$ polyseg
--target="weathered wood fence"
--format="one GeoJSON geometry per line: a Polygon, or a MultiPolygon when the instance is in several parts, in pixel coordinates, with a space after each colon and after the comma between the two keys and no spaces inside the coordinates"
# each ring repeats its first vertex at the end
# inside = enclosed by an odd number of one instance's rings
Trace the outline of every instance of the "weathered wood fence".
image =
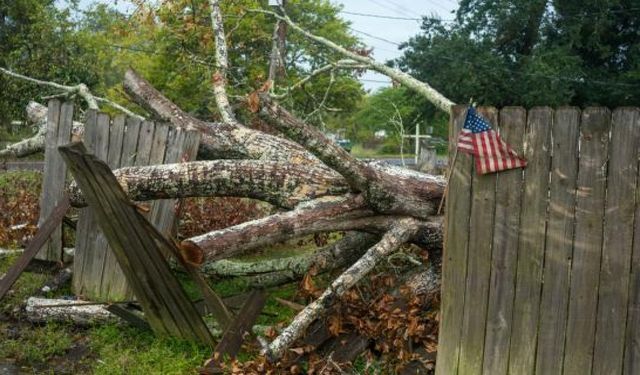
{"type": "MultiPolygon", "coordinates": [[[[483,108],[479,111],[499,130],[503,138],[519,152],[523,152],[529,163],[526,169],[478,177],[468,155],[459,155],[452,176],[447,207],[440,334],[437,367],[437,375],[510,374],[518,375],[589,374],[640,374],[640,186],[638,179],[640,136],[640,109],[620,108],[612,112],[605,108],[535,108],[528,111],[518,107],[500,109],[483,108]]],[[[454,150],[456,136],[464,121],[466,107],[457,105],[452,116],[450,149],[454,150]]]]}
{"type": "MultiPolygon", "coordinates": [[[[123,167],[173,163],[195,159],[199,140],[199,133],[169,126],[165,124],[139,120],[135,118],[118,115],[111,119],[109,115],[91,110],[86,113],[84,143],[89,151],[106,162],[113,169],[123,167]]],[[[122,272],[90,208],[80,209],[76,232],[73,287],[74,293],[96,301],[114,301],[131,299],[132,293],[122,272]]],[[[49,103],[45,157],[45,164],[41,205],[41,220],[47,217],[63,195],[68,175],[66,166],[56,147],[70,143],[73,115],[73,105],[52,99],[49,103]]],[[[149,212],[145,215],[164,236],[173,235],[176,229],[175,200],[156,201],[149,205],[149,212]]],[[[57,227],[47,245],[40,253],[39,257],[51,260],[60,260],[62,256],[62,229],[57,227]]]]}

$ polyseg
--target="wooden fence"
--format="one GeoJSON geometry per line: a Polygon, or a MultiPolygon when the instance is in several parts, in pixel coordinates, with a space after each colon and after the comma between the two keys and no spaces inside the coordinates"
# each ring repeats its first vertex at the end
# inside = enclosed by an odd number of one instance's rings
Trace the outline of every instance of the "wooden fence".
{"type": "MultiPolygon", "coordinates": [[[[528,111],[518,107],[500,109],[483,108],[479,110],[500,132],[502,137],[529,161],[527,168],[482,176],[476,174],[470,156],[460,153],[452,176],[447,207],[440,334],[436,373],[440,375],[507,374],[521,375],[586,374],[640,374],[640,188],[638,173],[640,138],[640,109],[620,108],[612,112],[605,108],[535,108],[528,111]]],[[[450,150],[454,150],[456,136],[464,121],[466,107],[457,105],[452,113],[450,150]]]]}
{"type": "MultiPolygon", "coordinates": [[[[86,115],[84,142],[88,150],[104,161],[113,169],[121,167],[173,163],[195,159],[200,138],[198,132],[172,127],[166,124],[144,121],[118,114],[112,120],[109,115],[90,110],[86,115]]],[[[117,301],[131,298],[132,293],[120,268],[90,208],[80,208],[76,232],[73,287],[75,294],[97,301],[117,301]]],[[[65,186],[68,181],[67,167],[58,151],[58,146],[65,145],[70,142],[73,122],[73,104],[52,100],[48,103],[48,113],[44,171],[40,211],[40,222],[45,220],[63,197],[65,186]]],[[[146,216],[164,236],[173,235],[176,228],[176,200],[153,201],[146,216]]],[[[58,261],[63,257],[62,230],[59,225],[38,255],[42,259],[58,261]]]]}
{"type": "MultiPolygon", "coordinates": [[[[87,115],[84,143],[89,151],[105,162],[113,169],[129,166],[138,166],[173,163],[195,159],[199,142],[199,132],[188,131],[165,124],[139,120],[135,118],[118,115],[111,120],[108,114],[89,111],[87,115]]],[[[73,288],[75,293],[96,301],[116,301],[132,298],[132,293],[112,251],[90,208],[85,208],[80,211],[76,237],[73,288]]],[[[146,217],[164,236],[173,235],[176,228],[175,211],[176,200],[164,200],[151,203],[146,217]]]]}
{"type": "MultiPolygon", "coordinates": [[[[63,103],[58,100],[52,100],[48,102],[47,123],[47,132],[45,138],[45,163],[40,201],[40,209],[38,227],[41,227],[44,222],[51,214],[63,197],[65,186],[67,168],[61,156],[57,150],[57,146],[70,143],[73,123],[73,103],[63,103]]],[[[55,261],[61,261],[63,256],[63,240],[62,225],[58,225],[53,231],[49,239],[36,256],[39,259],[55,261]]]]}

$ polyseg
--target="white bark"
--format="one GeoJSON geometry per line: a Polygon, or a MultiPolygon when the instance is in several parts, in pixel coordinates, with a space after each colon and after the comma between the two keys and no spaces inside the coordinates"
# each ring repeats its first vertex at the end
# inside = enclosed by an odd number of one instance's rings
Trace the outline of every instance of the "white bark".
{"type": "Polygon", "coordinates": [[[312,322],[326,311],[336,299],[342,295],[372,270],[379,261],[393,252],[410,239],[417,229],[417,222],[411,218],[400,221],[388,232],[384,235],[380,242],[368,250],[366,254],[335,280],[331,284],[317,300],[306,306],[270,345],[266,354],[270,360],[274,361],[282,357],[284,353],[297,339],[301,337],[312,322]]]}
{"type": "Polygon", "coordinates": [[[72,322],[75,324],[84,326],[98,323],[102,324],[107,323],[121,323],[121,320],[106,309],[104,304],[92,304],[91,302],[75,300],[53,299],[30,297],[26,303],[25,311],[28,320],[32,322],[48,322],[52,321],[65,322],[72,322]]]}
{"type": "Polygon", "coordinates": [[[367,65],[369,68],[387,76],[397,81],[421,95],[431,102],[438,108],[450,114],[451,107],[456,104],[426,83],[418,80],[406,73],[388,66],[369,57],[360,55],[345,48],[323,37],[314,34],[304,29],[289,18],[287,14],[281,15],[271,11],[260,9],[249,9],[248,12],[253,12],[269,14],[278,19],[286,22],[292,28],[306,37],[331,49],[353,60],[367,65]]]}

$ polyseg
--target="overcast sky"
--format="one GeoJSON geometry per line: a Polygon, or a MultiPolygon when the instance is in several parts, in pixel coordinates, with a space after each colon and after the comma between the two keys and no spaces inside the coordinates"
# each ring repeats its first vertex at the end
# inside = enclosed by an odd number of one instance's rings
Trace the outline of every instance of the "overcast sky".
{"type": "MultiPolygon", "coordinates": [[[[342,16],[351,22],[352,31],[363,40],[366,44],[374,49],[374,58],[380,61],[384,61],[398,57],[402,54],[398,49],[398,45],[420,32],[420,21],[416,20],[425,15],[433,15],[445,19],[453,18],[452,11],[457,8],[457,0],[330,0],[334,3],[344,5],[342,16]],[[378,18],[373,16],[394,17],[397,19],[378,18]],[[358,13],[367,15],[357,15],[352,13],[358,13]]],[[[390,85],[389,79],[385,76],[370,71],[361,78],[366,89],[371,90],[390,85]]],[[[117,6],[123,11],[129,11],[132,7],[130,2],[126,0],[117,0],[117,6]]],[[[87,5],[97,1],[95,0],[82,0],[81,5],[87,5]]],[[[105,0],[98,0],[97,2],[112,2],[105,0]]]]}

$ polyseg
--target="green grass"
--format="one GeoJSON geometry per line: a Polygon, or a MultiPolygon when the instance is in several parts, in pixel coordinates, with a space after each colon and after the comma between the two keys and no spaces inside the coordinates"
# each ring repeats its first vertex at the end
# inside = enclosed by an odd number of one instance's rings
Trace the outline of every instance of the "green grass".
{"type": "MultiPolygon", "coordinates": [[[[0,358],[10,358],[20,362],[33,364],[35,365],[43,363],[51,357],[64,354],[71,346],[73,342],[73,336],[69,331],[68,327],[53,323],[42,326],[36,326],[31,329],[20,329],[17,337],[0,341],[0,358]]],[[[4,331],[7,328],[0,326],[0,330],[4,331]]]]}
{"type": "Polygon", "coordinates": [[[91,347],[98,359],[94,368],[94,373],[107,375],[116,374],[184,374],[196,373],[195,368],[202,366],[204,362],[211,354],[211,350],[207,347],[190,342],[169,338],[156,338],[151,332],[144,332],[131,327],[124,326],[107,325],[92,329],[89,333],[91,347]]]}
{"type": "MultiPolygon", "coordinates": [[[[43,286],[49,276],[37,273],[23,272],[14,285],[11,292],[4,297],[0,303],[0,312],[9,313],[20,306],[28,297],[33,295],[43,286]]],[[[13,264],[18,257],[18,255],[13,255],[0,260],[0,274],[5,273],[13,264]]]]}

